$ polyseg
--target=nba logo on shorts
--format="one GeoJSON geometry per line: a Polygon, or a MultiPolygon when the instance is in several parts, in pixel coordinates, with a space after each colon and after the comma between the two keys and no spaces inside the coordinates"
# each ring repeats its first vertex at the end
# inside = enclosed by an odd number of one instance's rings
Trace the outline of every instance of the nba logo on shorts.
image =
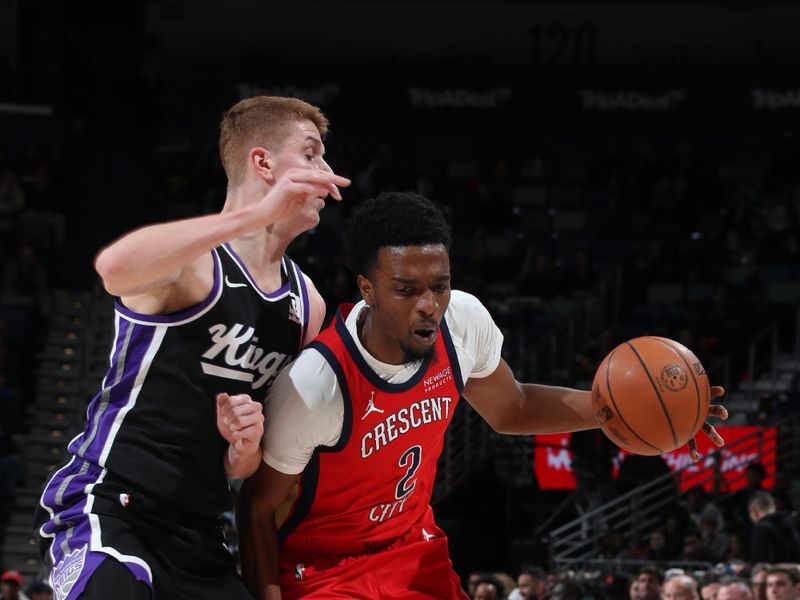
{"type": "Polygon", "coordinates": [[[54,567],[51,576],[52,586],[57,599],[65,598],[69,593],[79,577],[84,565],[87,549],[87,545],[85,545],[66,555],[65,558],[54,567]]]}

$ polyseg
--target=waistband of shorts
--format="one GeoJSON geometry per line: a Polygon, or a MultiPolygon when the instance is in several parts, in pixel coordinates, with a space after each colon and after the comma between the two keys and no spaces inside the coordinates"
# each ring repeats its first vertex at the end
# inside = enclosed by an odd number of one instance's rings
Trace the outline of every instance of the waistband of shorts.
{"type": "Polygon", "coordinates": [[[122,488],[115,485],[111,487],[97,487],[91,492],[99,501],[95,502],[92,512],[104,512],[123,519],[134,518],[139,518],[149,522],[155,526],[173,529],[177,526],[198,530],[215,530],[223,525],[223,520],[217,515],[203,515],[177,510],[173,507],[165,504],[140,491],[122,488]]]}

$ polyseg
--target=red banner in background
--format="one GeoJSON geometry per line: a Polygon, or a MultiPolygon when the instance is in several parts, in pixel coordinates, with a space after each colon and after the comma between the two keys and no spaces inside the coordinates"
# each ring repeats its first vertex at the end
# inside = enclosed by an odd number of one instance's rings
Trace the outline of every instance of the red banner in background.
{"type": "MultiPolygon", "coordinates": [[[[750,462],[759,461],[765,465],[767,474],[764,486],[771,490],[774,478],[774,467],[776,455],[776,427],[764,428],[756,426],[717,426],[717,430],[727,443],[721,450],[721,473],[724,491],[732,492],[746,486],[745,469],[750,462]],[[748,440],[743,439],[752,435],[748,440]]],[[[576,484],[571,467],[572,454],[569,449],[570,434],[542,434],[535,436],[534,469],[540,488],[544,490],[565,490],[574,489],[576,484]]],[[[697,436],[698,448],[702,456],[701,461],[695,464],[690,459],[688,449],[684,447],[662,456],[673,472],[688,466],[681,476],[680,488],[684,491],[705,480],[704,485],[709,491],[714,483],[707,478],[715,466],[714,447],[703,433],[697,436]]],[[[621,449],[614,460],[614,475],[615,479],[620,465],[628,453],[621,449]]]]}

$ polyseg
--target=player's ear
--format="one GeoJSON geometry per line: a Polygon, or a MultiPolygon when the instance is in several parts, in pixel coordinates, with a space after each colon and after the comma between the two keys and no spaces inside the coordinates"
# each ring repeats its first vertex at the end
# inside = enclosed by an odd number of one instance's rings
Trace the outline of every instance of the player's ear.
{"type": "Polygon", "coordinates": [[[374,289],[370,281],[363,275],[359,274],[357,278],[357,283],[362,297],[365,301],[368,306],[372,305],[374,302],[374,289]]]}
{"type": "Polygon", "coordinates": [[[271,155],[269,151],[262,147],[255,147],[251,149],[248,157],[250,165],[261,178],[270,183],[273,183],[275,178],[273,170],[273,163],[271,155]]]}

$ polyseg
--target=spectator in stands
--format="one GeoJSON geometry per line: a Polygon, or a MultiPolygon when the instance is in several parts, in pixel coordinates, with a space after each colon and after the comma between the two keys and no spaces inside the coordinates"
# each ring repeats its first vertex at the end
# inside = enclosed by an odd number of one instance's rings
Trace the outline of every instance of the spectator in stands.
{"type": "Polygon", "coordinates": [[[800,596],[800,575],[796,567],[780,565],[769,568],[766,579],[766,594],[767,600],[797,600],[800,596]]]}
{"type": "Polygon", "coordinates": [[[666,538],[663,530],[657,529],[650,532],[647,539],[647,545],[644,558],[653,562],[659,562],[674,558],[668,554],[666,543],[666,538]]]}
{"type": "Polygon", "coordinates": [[[755,600],[752,591],[746,580],[736,577],[728,577],[721,580],[716,600],[755,600]]]}
{"type": "Polygon", "coordinates": [[[583,591],[580,585],[575,581],[569,579],[565,579],[555,584],[549,600],[580,600],[583,595],[583,591]]]}
{"type": "Polygon", "coordinates": [[[477,583],[475,589],[474,600],[503,600],[505,596],[503,593],[503,586],[495,576],[485,575],[477,583]]]}
{"type": "Polygon", "coordinates": [[[628,575],[623,573],[614,573],[616,574],[606,575],[602,584],[595,597],[598,600],[629,600],[629,593],[630,579],[628,575]]]}
{"type": "Polygon", "coordinates": [[[509,600],[544,600],[547,596],[547,574],[539,567],[527,565],[522,568],[517,578],[517,587],[509,596],[509,600]]]}
{"type": "Polygon", "coordinates": [[[664,529],[666,542],[666,551],[670,559],[676,559],[683,553],[684,541],[684,536],[687,529],[687,524],[690,522],[686,511],[682,506],[676,505],[672,509],[667,511],[664,525],[664,529]]]}
{"type": "Polygon", "coordinates": [[[703,520],[712,519],[717,522],[717,530],[720,531],[725,527],[724,519],[720,510],[715,504],[709,501],[707,492],[702,486],[698,485],[689,489],[686,495],[686,501],[690,519],[699,530],[703,520]]]}
{"type": "Polygon", "coordinates": [[[769,565],[762,563],[753,564],[750,575],[750,584],[755,600],[766,600],[766,579],[769,565]]]}
{"type": "Polygon", "coordinates": [[[13,303],[32,307],[35,311],[31,317],[36,318],[49,316],[50,294],[49,276],[46,268],[40,259],[36,250],[31,244],[24,243],[18,247],[16,256],[4,267],[0,289],[4,295],[12,297],[13,303]]]}
{"type": "Polygon", "coordinates": [[[720,586],[720,578],[718,573],[712,570],[707,572],[699,582],[699,593],[702,600],[718,600],[717,596],[720,586]]]}
{"type": "Polygon", "coordinates": [[[664,582],[661,596],[662,600],[699,600],[696,580],[690,576],[684,574],[675,576],[668,579],[664,582]]]}
{"type": "Polygon", "coordinates": [[[727,499],[726,503],[733,526],[737,529],[749,530],[751,526],[751,522],[749,518],[749,500],[753,494],[764,489],[763,484],[766,477],[766,472],[763,464],[757,461],[749,462],[745,471],[746,482],[746,486],[735,492],[727,499]]]}
{"type": "Polygon", "coordinates": [[[497,571],[492,573],[492,577],[500,583],[501,587],[501,598],[505,600],[510,593],[515,589],[516,585],[515,579],[507,573],[502,571],[497,571]]]}
{"type": "Polygon", "coordinates": [[[636,577],[631,584],[630,595],[630,600],[658,600],[661,596],[663,576],[660,570],[654,566],[645,566],[640,569],[636,577]]]}
{"type": "Polygon", "coordinates": [[[466,590],[469,597],[474,599],[478,583],[484,578],[489,576],[489,574],[484,572],[474,572],[469,574],[467,581],[466,590]]]}
{"type": "Polygon", "coordinates": [[[0,600],[29,600],[27,596],[21,591],[24,581],[22,574],[16,570],[5,570],[0,577],[0,600]]]}
{"type": "Polygon", "coordinates": [[[728,548],[723,558],[723,562],[729,562],[734,560],[749,561],[749,534],[737,531],[735,531],[729,534],[729,541],[728,548]]]}
{"type": "Polygon", "coordinates": [[[800,562],[800,538],[789,514],[783,511],[777,511],[772,496],[767,492],[761,491],[754,493],[749,503],[749,513],[753,525],[750,552],[751,561],[772,563],[785,562],[800,562]]]}
{"type": "Polygon", "coordinates": [[[30,600],[53,600],[53,590],[49,585],[43,582],[35,582],[28,588],[27,593],[30,600]]]}
{"type": "Polygon", "coordinates": [[[693,529],[691,529],[684,534],[684,541],[683,550],[681,556],[681,560],[695,562],[711,562],[712,558],[708,549],[704,544],[699,532],[693,529]]]}
{"type": "Polygon", "coordinates": [[[708,549],[712,562],[716,563],[722,561],[728,551],[730,540],[730,536],[723,531],[719,531],[719,523],[717,518],[712,515],[708,515],[701,518],[700,529],[701,537],[704,545],[708,549]]]}

